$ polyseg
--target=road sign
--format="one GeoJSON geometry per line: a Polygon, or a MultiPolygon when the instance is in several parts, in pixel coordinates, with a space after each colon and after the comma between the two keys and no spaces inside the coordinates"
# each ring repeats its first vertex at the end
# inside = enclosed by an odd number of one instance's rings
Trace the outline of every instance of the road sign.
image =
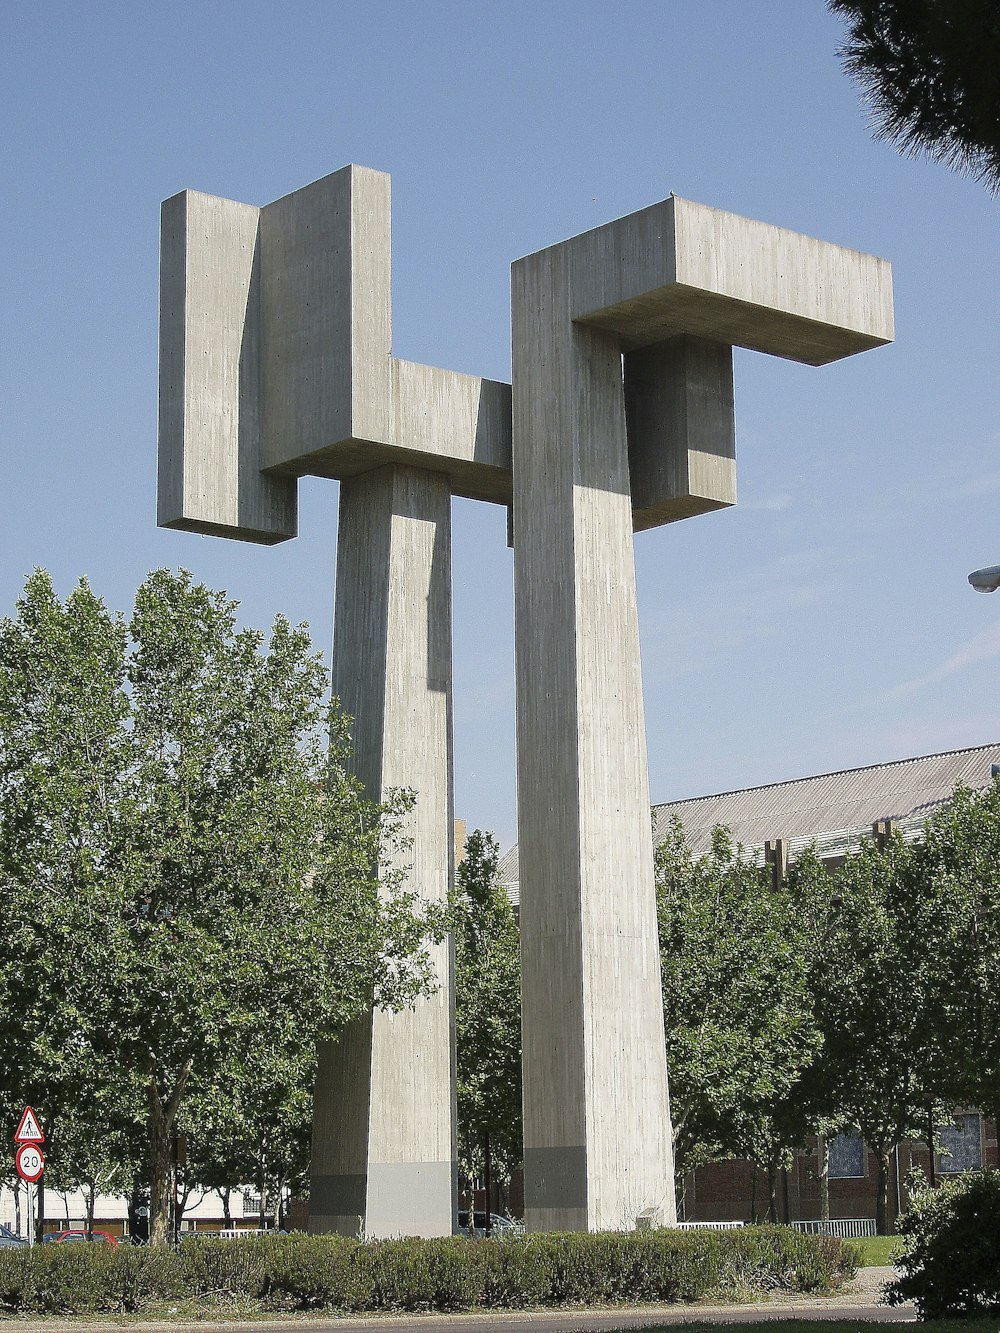
{"type": "Polygon", "coordinates": [[[27,1182],[32,1183],[37,1182],[45,1170],[45,1162],[43,1154],[35,1143],[23,1143],[17,1150],[15,1160],[16,1168],[21,1178],[27,1182]]]}
{"type": "Polygon", "coordinates": [[[14,1139],[15,1143],[44,1143],[44,1136],[39,1122],[31,1106],[26,1106],[22,1114],[14,1139]]]}

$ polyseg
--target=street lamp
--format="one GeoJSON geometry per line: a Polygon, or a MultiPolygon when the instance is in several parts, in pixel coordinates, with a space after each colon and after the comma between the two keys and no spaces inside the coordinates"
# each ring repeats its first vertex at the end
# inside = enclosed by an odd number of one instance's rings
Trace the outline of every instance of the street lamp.
{"type": "Polygon", "coordinates": [[[968,576],[968,581],[977,592],[990,593],[996,591],[1000,586],[1000,564],[972,571],[968,576]]]}

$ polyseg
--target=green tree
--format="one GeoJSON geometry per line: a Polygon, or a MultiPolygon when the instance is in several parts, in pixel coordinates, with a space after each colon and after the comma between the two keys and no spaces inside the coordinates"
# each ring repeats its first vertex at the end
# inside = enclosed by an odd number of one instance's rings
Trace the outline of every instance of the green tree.
{"type": "Polygon", "coordinates": [[[522,1164],[523,1148],[521,1089],[521,1020],[519,936],[514,911],[498,879],[499,846],[491,834],[476,830],[468,836],[463,862],[457,867],[452,909],[456,955],[456,1002],[459,1150],[461,1170],[472,1179],[484,1169],[484,1146],[488,1136],[494,1170],[505,1181],[522,1164]]]}
{"type": "Polygon", "coordinates": [[[15,963],[3,977],[0,1058],[8,1088],[30,1089],[41,1115],[54,1122],[74,1099],[71,1072],[83,1052],[118,1082],[108,1104],[127,1107],[145,1133],[153,1240],[164,1240],[170,1204],[171,1143],[185,1097],[215,1085],[268,1025],[302,1045],[331,1037],[372,1002],[396,1008],[431,984],[424,934],[439,927],[390,874],[377,879],[374,867],[394,863],[385,843],[399,837],[393,810],[371,807],[346,771],[347,723],[327,699],[326,673],[304,630],[277,618],[269,637],[236,627],[236,604],[181,575],[157,570],[139,588],[130,621],[109,612],[84,582],[62,603],[42,571],[30,577],[14,617],[0,623],[0,921],[15,963]]]}
{"type": "Polygon", "coordinates": [[[877,1160],[876,1221],[878,1234],[889,1234],[888,1190],[893,1152],[905,1138],[925,1134],[928,1120],[939,1121],[950,1100],[941,1055],[950,1038],[936,1018],[936,979],[940,967],[939,934],[945,908],[941,894],[928,894],[926,879],[917,873],[917,849],[895,836],[883,846],[868,841],[845,861],[832,885],[824,955],[813,975],[818,1019],[824,1038],[829,1080],[837,1089],[843,1123],[857,1129],[877,1160]]]}
{"type": "Polygon", "coordinates": [[[1000,184],[1000,7],[995,0],[828,0],[829,8],[848,20],[848,39],[841,52],[849,72],[857,78],[872,108],[877,133],[910,154],[923,153],[952,167],[968,172],[995,191],[1000,184]]]}
{"type": "Polygon", "coordinates": [[[824,1221],[830,1217],[829,1177],[829,1146],[832,1137],[848,1127],[843,1108],[845,1098],[843,1082],[848,1072],[837,1055],[836,1043],[830,1041],[827,1027],[838,1022],[835,1007],[822,1003],[828,978],[836,975],[838,968],[836,953],[837,947],[851,947],[845,935],[836,931],[841,899],[836,878],[817,854],[814,847],[808,847],[799,855],[789,869],[785,886],[798,921],[808,966],[806,985],[813,1002],[813,1015],[820,1034],[820,1043],[813,1059],[801,1072],[794,1096],[817,1143],[816,1175],[820,1193],[820,1216],[824,1221]]]}
{"type": "Polygon", "coordinates": [[[928,1002],[934,1027],[943,1034],[935,1055],[952,1104],[974,1105],[992,1117],[1000,1116],[1000,853],[1000,781],[995,780],[976,793],[960,786],[949,803],[927,821],[925,840],[913,852],[916,886],[922,900],[937,903],[937,913],[929,943],[933,965],[928,1002]]]}
{"type": "Polygon", "coordinates": [[[808,962],[798,917],[784,888],[772,888],[770,871],[749,864],[727,830],[716,828],[710,853],[695,859],[686,843],[680,822],[675,819],[655,858],[664,1009],[677,1170],[680,1174],[702,1163],[734,1156],[751,1158],[767,1171],[771,1184],[770,1213],[775,1214],[775,1175],[807,1131],[803,1110],[794,1097],[802,1073],[815,1057],[819,1041],[806,984],[808,962]]]}
{"type": "Polygon", "coordinates": [[[283,1032],[270,1025],[257,1034],[247,1049],[231,1052],[225,1072],[212,1087],[198,1090],[190,1099],[180,1121],[187,1143],[187,1161],[183,1177],[186,1185],[218,1191],[223,1197],[226,1225],[232,1225],[228,1196],[236,1187],[251,1186],[260,1197],[263,1216],[280,1226],[286,1195],[307,1193],[312,1127],[312,1095],[316,1066],[316,1046],[301,1041],[296,1032],[283,1032]]]}

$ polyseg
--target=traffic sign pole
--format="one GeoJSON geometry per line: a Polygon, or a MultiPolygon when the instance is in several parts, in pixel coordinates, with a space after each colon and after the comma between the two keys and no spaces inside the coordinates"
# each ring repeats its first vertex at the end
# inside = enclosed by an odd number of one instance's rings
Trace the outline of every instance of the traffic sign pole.
{"type": "Polygon", "coordinates": [[[43,1229],[44,1185],[38,1183],[37,1196],[39,1204],[37,1220],[35,1215],[36,1201],[36,1184],[41,1181],[45,1166],[45,1161],[40,1146],[45,1141],[41,1124],[32,1107],[28,1105],[24,1107],[14,1138],[16,1147],[15,1161],[17,1172],[26,1185],[28,1206],[28,1235],[29,1247],[35,1243],[36,1231],[40,1242],[43,1229]]]}

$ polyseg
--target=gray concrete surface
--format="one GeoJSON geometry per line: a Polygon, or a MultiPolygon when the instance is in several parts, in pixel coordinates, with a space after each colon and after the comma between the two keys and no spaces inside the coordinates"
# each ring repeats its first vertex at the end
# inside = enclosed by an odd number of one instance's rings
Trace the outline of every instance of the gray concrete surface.
{"type": "MultiPolygon", "coordinates": [[[[341,489],[332,686],[353,719],[353,767],[373,799],[381,802],[393,788],[412,787],[418,797],[401,831],[408,844],[389,852],[383,871],[408,869],[407,886],[428,902],[445,902],[453,874],[450,493],[446,477],[416,469],[388,466],[344,482],[341,489]]],[[[457,1191],[452,958],[448,941],[433,947],[438,992],[398,1014],[377,1010],[353,1024],[337,1043],[323,1046],[315,1094],[310,1227],[350,1235],[450,1235],[454,1228],[457,1191]]]]}
{"type": "Polygon", "coordinates": [[[890,266],[878,259],[674,197],[517,261],[512,268],[513,425],[516,680],[524,1057],[525,1218],[528,1229],[627,1229],[645,1209],[673,1220],[672,1164],[648,807],[649,799],[632,540],[633,529],[731,504],[736,496],[730,346],[737,345],[817,365],[884,343],[893,337],[890,266]]]}
{"type": "Polygon", "coordinates": [[[260,324],[260,208],[187,190],[163,203],[161,212],[159,424],[157,521],[158,525],[270,544],[296,536],[298,515],[295,480],[261,473],[261,408],[259,390],[260,324]]]}

